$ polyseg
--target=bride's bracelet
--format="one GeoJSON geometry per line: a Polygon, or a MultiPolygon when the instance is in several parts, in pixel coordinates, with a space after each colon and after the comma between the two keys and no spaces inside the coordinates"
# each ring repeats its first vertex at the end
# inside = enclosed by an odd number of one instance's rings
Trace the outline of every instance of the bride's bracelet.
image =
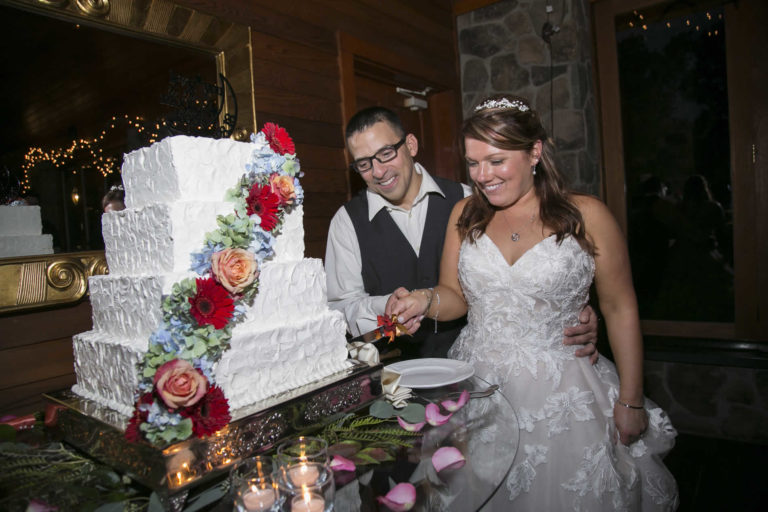
{"type": "Polygon", "coordinates": [[[616,398],[616,403],[626,408],[640,410],[640,409],[644,409],[644,404],[639,406],[631,405],[623,402],[617,399],[616,398]]]}
{"type": "Polygon", "coordinates": [[[427,305],[423,313],[424,316],[428,316],[427,315],[432,304],[432,302],[434,298],[434,288],[430,288],[426,289],[419,289],[420,292],[423,293],[428,300],[427,305]],[[429,294],[427,294],[427,291],[429,291],[429,294]]]}

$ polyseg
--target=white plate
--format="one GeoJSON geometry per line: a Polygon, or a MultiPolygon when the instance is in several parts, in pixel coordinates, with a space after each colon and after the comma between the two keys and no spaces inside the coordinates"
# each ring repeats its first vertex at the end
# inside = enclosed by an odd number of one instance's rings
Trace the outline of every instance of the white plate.
{"type": "Polygon", "coordinates": [[[474,369],[469,363],[452,359],[432,358],[423,358],[403,361],[391,364],[385,367],[401,374],[400,386],[411,388],[434,388],[462,381],[474,375],[474,369]]]}

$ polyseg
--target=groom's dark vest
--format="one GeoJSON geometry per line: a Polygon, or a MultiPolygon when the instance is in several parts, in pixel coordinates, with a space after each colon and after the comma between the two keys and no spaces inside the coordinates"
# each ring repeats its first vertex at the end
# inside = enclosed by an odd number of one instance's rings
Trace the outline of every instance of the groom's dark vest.
{"type": "MultiPolygon", "coordinates": [[[[446,229],[452,208],[464,195],[460,184],[434,176],[435,181],[445,196],[435,193],[429,194],[427,215],[418,256],[387,210],[383,207],[369,222],[367,194],[365,188],[345,205],[354,227],[361,251],[362,275],[365,291],[370,295],[388,295],[401,286],[409,289],[434,287],[438,282],[440,263],[446,229]]],[[[465,318],[449,322],[437,322],[437,334],[435,334],[435,321],[424,317],[421,327],[412,338],[405,336],[397,341],[405,358],[420,357],[445,357],[448,350],[465,323],[465,318]]]]}

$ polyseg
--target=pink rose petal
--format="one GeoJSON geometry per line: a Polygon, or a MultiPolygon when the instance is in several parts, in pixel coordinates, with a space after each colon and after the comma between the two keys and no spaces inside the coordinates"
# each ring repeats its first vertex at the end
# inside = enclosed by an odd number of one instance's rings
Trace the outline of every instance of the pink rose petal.
{"type": "Polygon", "coordinates": [[[460,395],[458,401],[448,400],[441,402],[443,408],[450,412],[455,412],[465,405],[469,399],[469,392],[465,389],[460,395]]]}
{"type": "Polygon", "coordinates": [[[377,501],[395,512],[404,512],[409,510],[414,506],[416,499],[416,489],[411,483],[400,483],[394,487],[384,496],[377,497],[377,501]]]}
{"type": "Polygon", "coordinates": [[[54,512],[59,510],[59,508],[55,506],[50,505],[43,501],[37,499],[33,499],[28,502],[28,505],[25,512],[54,512]]]}
{"type": "Polygon", "coordinates": [[[457,469],[463,467],[466,461],[462,453],[456,447],[441,447],[432,455],[432,463],[436,471],[439,472],[445,469],[457,469]]]}
{"type": "Polygon", "coordinates": [[[335,471],[355,471],[356,467],[354,463],[350,460],[346,458],[339,455],[335,455],[332,460],[330,464],[331,469],[335,471]]]}
{"type": "Polygon", "coordinates": [[[438,426],[444,424],[451,418],[452,414],[444,415],[440,415],[439,408],[435,403],[431,403],[426,406],[426,410],[425,415],[427,423],[433,426],[438,426]]]}
{"type": "Polygon", "coordinates": [[[400,426],[405,430],[411,432],[417,432],[422,429],[426,422],[422,422],[414,424],[406,422],[400,417],[398,415],[397,420],[400,426]]]}

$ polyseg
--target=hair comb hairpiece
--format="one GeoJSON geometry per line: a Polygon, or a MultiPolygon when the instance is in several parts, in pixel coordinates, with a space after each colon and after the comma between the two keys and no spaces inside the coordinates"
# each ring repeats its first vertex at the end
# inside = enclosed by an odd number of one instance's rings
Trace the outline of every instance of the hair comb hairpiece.
{"type": "Polygon", "coordinates": [[[493,99],[487,100],[476,107],[475,108],[475,112],[488,109],[499,109],[503,110],[512,109],[516,109],[522,112],[528,111],[530,107],[520,100],[513,100],[511,101],[506,98],[499,99],[501,100],[493,99]]]}

